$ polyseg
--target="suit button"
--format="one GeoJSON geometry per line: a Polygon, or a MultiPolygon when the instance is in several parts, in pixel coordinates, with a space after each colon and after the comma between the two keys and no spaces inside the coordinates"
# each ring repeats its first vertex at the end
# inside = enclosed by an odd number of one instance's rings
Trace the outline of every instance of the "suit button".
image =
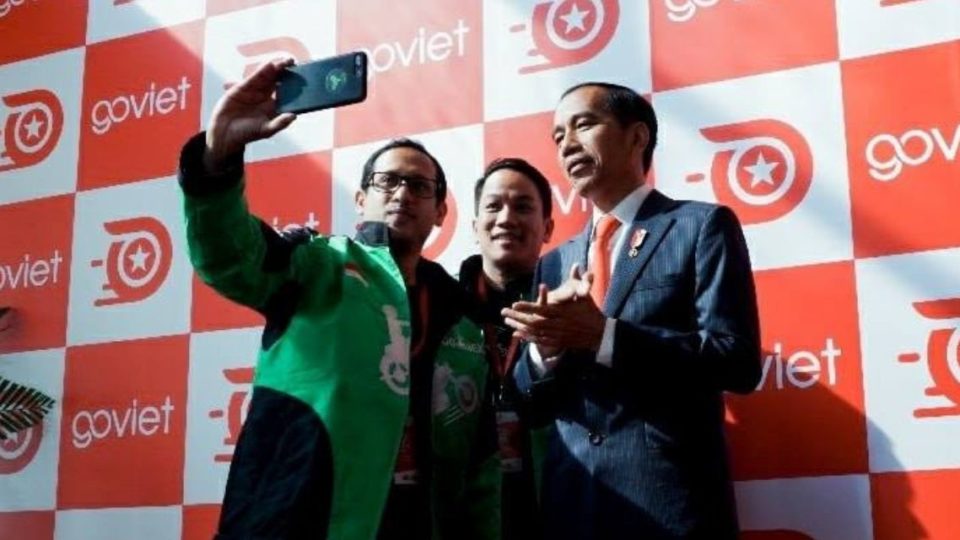
{"type": "Polygon", "coordinates": [[[590,432],[588,438],[591,445],[595,446],[599,446],[604,442],[605,437],[602,433],[594,432],[590,432]]]}

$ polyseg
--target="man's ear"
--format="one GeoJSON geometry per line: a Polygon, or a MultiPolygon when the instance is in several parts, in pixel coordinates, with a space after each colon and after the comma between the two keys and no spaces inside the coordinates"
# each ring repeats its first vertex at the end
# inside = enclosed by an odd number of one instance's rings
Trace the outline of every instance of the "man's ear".
{"type": "Polygon", "coordinates": [[[438,227],[442,226],[443,222],[448,210],[446,199],[437,204],[437,216],[434,225],[438,227]]]}
{"type": "Polygon", "coordinates": [[[366,193],[362,190],[358,190],[355,195],[355,208],[358,214],[362,216],[363,214],[365,203],[366,193]]]}
{"type": "Polygon", "coordinates": [[[645,150],[650,141],[650,132],[648,126],[642,122],[636,122],[631,129],[632,142],[635,148],[642,154],[645,150]]]}
{"type": "Polygon", "coordinates": [[[478,220],[474,219],[471,222],[471,227],[473,232],[474,240],[475,244],[479,244],[479,232],[477,226],[477,221],[478,220]]]}
{"type": "Polygon", "coordinates": [[[546,244],[550,242],[554,228],[555,224],[553,218],[546,218],[544,225],[544,234],[543,243],[546,244]]]}

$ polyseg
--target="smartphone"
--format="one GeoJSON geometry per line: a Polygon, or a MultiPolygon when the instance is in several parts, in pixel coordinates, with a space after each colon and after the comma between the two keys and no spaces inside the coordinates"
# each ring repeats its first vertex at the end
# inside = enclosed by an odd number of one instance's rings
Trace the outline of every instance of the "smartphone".
{"type": "Polygon", "coordinates": [[[276,93],[277,111],[281,113],[286,112],[303,113],[347,105],[364,101],[367,93],[367,55],[363,52],[354,52],[287,68],[279,76],[276,93]]]}

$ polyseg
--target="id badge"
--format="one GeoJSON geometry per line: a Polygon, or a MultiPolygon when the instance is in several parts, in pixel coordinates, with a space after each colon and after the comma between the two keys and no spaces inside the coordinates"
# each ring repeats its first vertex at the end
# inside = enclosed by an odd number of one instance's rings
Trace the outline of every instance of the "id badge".
{"type": "Polygon", "coordinates": [[[414,449],[414,435],[415,431],[412,417],[408,417],[405,423],[403,436],[400,445],[393,478],[394,484],[401,485],[415,485],[418,481],[418,477],[414,449]]]}
{"type": "Polygon", "coordinates": [[[497,428],[499,448],[501,460],[501,470],[504,472],[517,472],[522,470],[522,433],[519,418],[515,411],[499,411],[497,414],[497,428]]]}

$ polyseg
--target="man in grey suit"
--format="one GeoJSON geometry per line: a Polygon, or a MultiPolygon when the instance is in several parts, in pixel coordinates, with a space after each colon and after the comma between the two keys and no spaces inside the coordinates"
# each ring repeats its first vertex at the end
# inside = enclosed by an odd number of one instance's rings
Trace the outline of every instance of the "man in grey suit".
{"type": "Polygon", "coordinates": [[[654,111],[647,101],[629,88],[603,83],[585,83],[565,91],[555,112],[553,135],[562,169],[575,190],[594,204],[595,216],[582,233],[541,258],[534,281],[541,284],[536,302],[519,302],[503,312],[509,324],[530,343],[513,376],[538,418],[557,425],[545,457],[542,496],[546,539],[636,538],[736,539],[738,527],[723,430],[723,391],[747,393],[755,389],[760,377],[759,322],[749,256],[739,221],[730,209],[708,203],[672,200],[645,184],[658,131],[654,111]]]}

